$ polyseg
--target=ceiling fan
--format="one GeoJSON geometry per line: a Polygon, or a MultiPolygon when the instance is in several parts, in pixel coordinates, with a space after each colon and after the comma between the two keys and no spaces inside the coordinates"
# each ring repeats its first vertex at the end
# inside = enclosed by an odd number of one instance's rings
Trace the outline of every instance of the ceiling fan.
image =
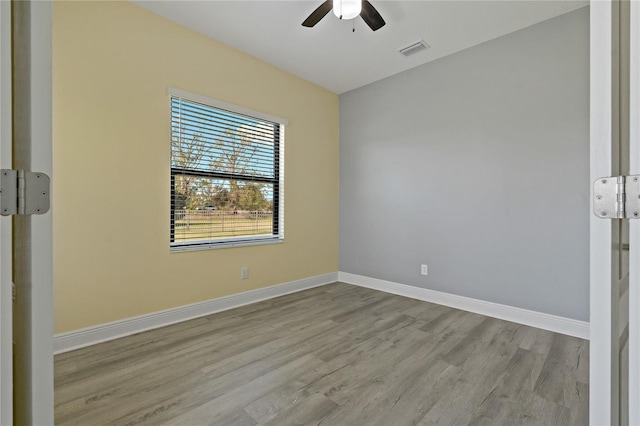
{"type": "Polygon", "coordinates": [[[302,24],[304,27],[314,27],[332,8],[335,15],[341,19],[352,19],[361,16],[367,25],[374,31],[378,30],[385,25],[385,21],[371,3],[367,0],[326,0],[315,10],[308,17],[302,24]]]}

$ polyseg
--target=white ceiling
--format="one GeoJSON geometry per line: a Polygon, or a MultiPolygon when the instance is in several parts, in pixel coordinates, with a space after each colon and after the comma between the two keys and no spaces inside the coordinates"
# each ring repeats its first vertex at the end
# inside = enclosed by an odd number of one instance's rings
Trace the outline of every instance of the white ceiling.
{"type": "Polygon", "coordinates": [[[386,21],[386,26],[375,32],[371,31],[359,17],[355,19],[355,32],[351,32],[354,21],[341,21],[331,12],[313,28],[302,27],[301,23],[324,0],[254,1],[194,1],[186,0],[154,1],[132,0],[135,4],[296,75],[338,94],[351,90],[425,63],[587,5],[589,0],[513,0],[491,1],[480,0],[464,1],[392,1],[370,0],[386,21]],[[422,38],[431,48],[408,57],[402,55],[396,50],[422,38]]]}

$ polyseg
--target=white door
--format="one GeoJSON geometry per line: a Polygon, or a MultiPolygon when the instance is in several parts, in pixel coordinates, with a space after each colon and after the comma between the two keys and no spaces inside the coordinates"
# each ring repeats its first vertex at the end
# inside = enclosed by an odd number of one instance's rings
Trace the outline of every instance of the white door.
{"type": "MultiPolygon", "coordinates": [[[[590,224],[591,313],[590,370],[590,424],[597,425],[640,424],[639,360],[640,314],[640,225],[637,220],[601,219],[592,214],[590,224]]],[[[590,166],[592,182],[601,177],[633,174],[640,175],[640,154],[638,92],[638,73],[640,5],[637,0],[591,1],[591,93],[591,139],[590,166]]]]}
{"type": "MultiPolygon", "coordinates": [[[[11,275],[11,223],[9,218],[0,218],[0,225],[0,425],[11,425],[13,420],[12,409],[12,330],[11,275]]],[[[11,116],[10,112],[11,86],[10,12],[10,4],[6,2],[0,2],[0,168],[4,169],[11,168],[11,116]]]]}
{"type": "MultiPolygon", "coordinates": [[[[50,212],[44,215],[0,217],[0,425],[20,424],[53,425],[53,376],[52,249],[52,219],[50,212]],[[12,282],[15,282],[15,298],[12,294],[12,282]]],[[[52,6],[50,2],[12,1],[0,1],[0,168],[43,172],[51,177],[52,165],[52,103],[51,64],[52,6]]]]}

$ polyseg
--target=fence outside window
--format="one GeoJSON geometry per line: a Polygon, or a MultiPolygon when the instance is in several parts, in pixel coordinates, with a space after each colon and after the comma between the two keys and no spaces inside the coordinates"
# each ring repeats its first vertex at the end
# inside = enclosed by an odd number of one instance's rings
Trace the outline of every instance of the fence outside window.
{"type": "Polygon", "coordinates": [[[176,243],[195,241],[212,241],[231,238],[247,237],[270,236],[273,232],[273,211],[207,210],[175,210],[173,236],[176,243]]]}

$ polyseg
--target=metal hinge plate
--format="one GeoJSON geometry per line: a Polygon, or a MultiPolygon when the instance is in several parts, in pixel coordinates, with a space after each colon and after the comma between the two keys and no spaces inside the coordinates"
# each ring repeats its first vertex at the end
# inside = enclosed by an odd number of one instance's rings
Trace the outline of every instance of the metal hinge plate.
{"type": "Polygon", "coordinates": [[[630,176],[604,177],[596,180],[593,185],[593,210],[595,215],[600,218],[609,219],[640,219],[640,175],[634,175],[630,176]]]}
{"type": "Polygon", "coordinates": [[[50,209],[50,179],[46,174],[39,172],[32,172],[21,170],[2,169],[0,172],[0,215],[6,216],[13,215],[19,215],[44,214],[50,209]]]}

